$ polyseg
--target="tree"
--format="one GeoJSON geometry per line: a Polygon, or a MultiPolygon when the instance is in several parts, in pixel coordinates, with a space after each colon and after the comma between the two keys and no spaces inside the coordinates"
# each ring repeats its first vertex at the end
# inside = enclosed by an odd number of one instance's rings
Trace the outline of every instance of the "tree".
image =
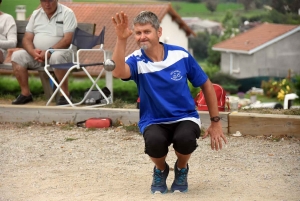
{"type": "Polygon", "coordinates": [[[211,11],[212,14],[215,10],[216,11],[218,3],[217,0],[206,0],[206,4],[205,2],[206,8],[210,11],[211,11]]]}
{"type": "Polygon", "coordinates": [[[220,37],[216,37],[218,36],[211,35],[209,44],[208,45],[208,56],[207,61],[209,64],[218,65],[220,65],[219,64],[221,60],[221,56],[220,52],[212,50],[212,47],[216,44],[233,36],[237,34],[238,32],[238,28],[237,30],[238,24],[238,23],[231,12],[227,12],[223,20],[222,19],[222,24],[225,30],[223,35],[220,37]]]}
{"type": "Polygon", "coordinates": [[[219,65],[221,60],[221,55],[219,51],[216,51],[212,50],[213,45],[214,45],[220,42],[220,38],[214,35],[211,35],[210,38],[209,45],[208,43],[208,48],[207,53],[208,51],[208,56],[207,60],[208,64],[219,65]]]}
{"type": "Polygon", "coordinates": [[[271,6],[276,10],[281,13],[285,14],[288,13],[293,13],[297,14],[300,7],[300,1],[298,0],[272,0],[271,6]]]}
{"type": "Polygon", "coordinates": [[[196,37],[195,38],[191,38],[189,41],[190,46],[193,50],[194,55],[197,59],[201,60],[206,59],[208,55],[207,53],[207,49],[209,41],[209,33],[207,32],[198,32],[196,37]]]}
{"type": "Polygon", "coordinates": [[[239,4],[240,3],[244,5],[244,10],[246,11],[250,10],[251,6],[251,4],[255,1],[253,0],[239,0],[239,4]]]}

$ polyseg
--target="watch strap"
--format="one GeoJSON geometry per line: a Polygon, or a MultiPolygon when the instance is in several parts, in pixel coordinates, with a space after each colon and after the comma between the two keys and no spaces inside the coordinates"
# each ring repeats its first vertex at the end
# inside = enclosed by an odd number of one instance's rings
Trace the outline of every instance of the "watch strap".
{"type": "Polygon", "coordinates": [[[214,122],[218,122],[222,119],[221,118],[220,116],[213,116],[215,117],[211,117],[210,120],[214,122]]]}
{"type": "Polygon", "coordinates": [[[49,52],[51,55],[54,51],[52,47],[49,48],[49,52]]]}

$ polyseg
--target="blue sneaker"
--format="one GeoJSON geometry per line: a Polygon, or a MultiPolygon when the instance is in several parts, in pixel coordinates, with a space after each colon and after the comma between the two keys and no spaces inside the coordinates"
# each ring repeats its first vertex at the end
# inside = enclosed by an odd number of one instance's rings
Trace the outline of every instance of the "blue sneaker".
{"type": "Polygon", "coordinates": [[[177,161],[174,166],[175,177],[173,182],[171,186],[171,191],[174,192],[183,192],[183,193],[188,191],[188,184],[187,179],[189,168],[188,164],[187,167],[188,168],[183,168],[179,171],[177,167],[177,161]]]}
{"type": "Polygon", "coordinates": [[[169,167],[167,163],[166,162],[166,167],[164,171],[162,172],[161,170],[157,169],[154,166],[153,179],[151,187],[151,193],[163,193],[161,194],[167,193],[168,189],[166,184],[166,180],[168,176],[169,172],[169,167]]]}

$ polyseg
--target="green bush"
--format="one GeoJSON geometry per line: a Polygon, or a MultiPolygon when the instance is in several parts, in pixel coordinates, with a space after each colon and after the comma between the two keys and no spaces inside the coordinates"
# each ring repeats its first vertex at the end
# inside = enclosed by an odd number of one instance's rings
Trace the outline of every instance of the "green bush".
{"type": "Polygon", "coordinates": [[[219,73],[215,73],[211,78],[211,81],[214,83],[221,85],[226,91],[227,92],[231,94],[234,94],[238,92],[239,85],[238,84],[237,79],[229,74],[221,72],[217,72],[219,73]]]}
{"type": "Polygon", "coordinates": [[[272,79],[268,80],[270,81],[262,81],[261,87],[264,91],[264,94],[269,97],[274,98],[278,97],[276,98],[280,101],[283,101],[285,95],[291,93],[295,91],[293,82],[292,82],[287,79],[283,79],[279,81],[276,81],[272,79]]]}
{"type": "MultiPolygon", "coordinates": [[[[136,102],[138,95],[136,84],[132,81],[125,82],[119,79],[113,79],[113,89],[114,99],[119,99],[125,102],[136,102]]],[[[72,97],[75,101],[83,97],[84,93],[92,84],[92,83],[89,79],[75,78],[70,77],[69,82],[69,89],[72,97]]],[[[20,88],[18,83],[14,76],[0,76],[0,95],[5,96],[9,95],[16,96],[20,93],[20,88]]],[[[29,86],[32,94],[36,97],[43,97],[43,93],[44,93],[42,85],[40,79],[37,77],[31,76],[29,79],[29,86]]],[[[101,80],[97,82],[98,86],[101,88],[105,87],[105,79],[101,79],[101,80]]]]}
{"type": "Polygon", "coordinates": [[[300,98],[300,75],[297,75],[293,77],[293,81],[296,93],[300,98]]]}
{"type": "Polygon", "coordinates": [[[206,63],[201,64],[201,66],[203,70],[208,76],[210,79],[217,73],[220,71],[220,67],[216,65],[212,65],[212,64],[206,62],[206,63]]]}
{"type": "MultiPolygon", "coordinates": [[[[20,92],[20,88],[18,83],[15,77],[13,76],[0,76],[0,94],[3,95],[10,95],[17,96],[20,92]]],[[[31,91],[34,96],[37,96],[43,93],[43,87],[42,87],[40,79],[33,76],[32,75],[29,79],[29,84],[31,91]]]]}

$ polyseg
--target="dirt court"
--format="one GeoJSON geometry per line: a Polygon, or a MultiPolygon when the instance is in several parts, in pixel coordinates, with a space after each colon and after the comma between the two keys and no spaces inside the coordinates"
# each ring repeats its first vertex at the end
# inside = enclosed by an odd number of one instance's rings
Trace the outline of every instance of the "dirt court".
{"type": "MultiPolygon", "coordinates": [[[[176,200],[235,201],[300,201],[300,139],[290,138],[275,139],[271,138],[245,136],[241,137],[228,136],[229,143],[222,150],[217,152],[210,149],[210,139],[198,140],[199,147],[194,153],[189,163],[190,167],[189,176],[189,191],[184,194],[179,193],[155,194],[150,193],[153,165],[148,156],[143,153],[144,147],[142,136],[134,132],[128,132],[121,128],[100,129],[96,130],[72,127],[65,125],[44,125],[23,123],[23,124],[0,123],[0,151],[1,155],[0,162],[0,201],[89,201],[124,200],[128,201],[155,200],[172,201],[176,200]]],[[[171,146],[167,160],[168,164],[173,167],[176,158],[171,146]]],[[[172,167],[167,181],[169,188],[174,177],[174,172],[172,167]]]]}

